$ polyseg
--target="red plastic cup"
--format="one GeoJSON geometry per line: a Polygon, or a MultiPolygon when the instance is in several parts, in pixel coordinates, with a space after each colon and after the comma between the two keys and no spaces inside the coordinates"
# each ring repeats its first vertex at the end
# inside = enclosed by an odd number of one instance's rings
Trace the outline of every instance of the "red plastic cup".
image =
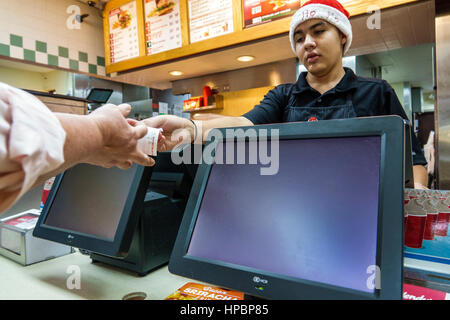
{"type": "Polygon", "coordinates": [[[438,214],[436,223],[435,228],[435,235],[440,236],[447,236],[448,234],[448,226],[450,213],[444,212],[439,212],[438,214]]]}
{"type": "Polygon", "coordinates": [[[55,177],[53,177],[49,179],[44,183],[44,186],[41,198],[40,209],[42,210],[48,197],[50,191],[52,187],[55,177]]]}
{"type": "Polygon", "coordinates": [[[424,239],[427,240],[433,240],[434,238],[436,223],[438,215],[437,211],[436,213],[427,213],[426,221],[425,224],[424,239]]]}
{"type": "Polygon", "coordinates": [[[405,246],[413,248],[421,248],[422,246],[426,220],[426,214],[414,213],[408,213],[406,228],[405,235],[405,246]]]}
{"type": "Polygon", "coordinates": [[[409,200],[410,202],[409,194],[408,196],[409,192],[405,190],[404,195],[404,203],[405,205],[408,204],[409,200]]]}

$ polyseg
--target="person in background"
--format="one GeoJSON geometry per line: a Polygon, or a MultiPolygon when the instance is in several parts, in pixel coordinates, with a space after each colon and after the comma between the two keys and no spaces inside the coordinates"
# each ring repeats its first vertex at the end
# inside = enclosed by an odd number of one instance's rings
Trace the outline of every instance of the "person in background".
{"type": "MultiPolygon", "coordinates": [[[[337,0],[311,0],[303,5],[293,16],[290,25],[289,37],[292,50],[307,70],[300,75],[296,83],[280,85],[269,91],[261,102],[250,111],[239,117],[223,117],[205,120],[191,120],[169,115],[165,115],[143,120],[146,125],[163,129],[164,135],[160,145],[161,150],[170,150],[187,137],[194,137],[198,127],[202,127],[200,140],[204,141],[212,128],[234,127],[298,121],[316,121],[359,117],[395,115],[408,119],[392,87],[385,80],[357,77],[351,69],[343,67],[342,58],[351,46],[353,34],[348,12],[337,0]],[[178,135],[178,139],[173,139],[172,134],[185,128],[185,134],[178,135]]],[[[416,188],[426,189],[428,177],[425,167],[426,161],[417,138],[412,130],[414,182],[416,188]]]]}
{"type": "Polygon", "coordinates": [[[57,113],[52,113],[42,102],[32,95],[21,90],[0,82],[0,214],[15,203],[18,199],[34,186],[78,163],[86,163],[106,167],[116,166],[122,169],[127,169],[134,163],[146,166],[151,166],[155,164],[154,160],[136,148],[138,140],[147,133],[147,127],[134,120],[126,118],[132,108],[128,105],[106,105],[87,115],[80,115],[57,113]]]}

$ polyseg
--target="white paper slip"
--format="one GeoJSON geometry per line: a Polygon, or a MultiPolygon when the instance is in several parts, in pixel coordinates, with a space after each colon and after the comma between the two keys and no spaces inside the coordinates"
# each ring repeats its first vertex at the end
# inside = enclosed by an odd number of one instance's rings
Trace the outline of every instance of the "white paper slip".
{"type": "Polygon", "coordinates": [[[143,152],[144,153],[151,156],[156,156],[157,154],[157,146],[159,134],[162,130],[161,128],[154,128],[148,127],[147,130],[147,134],[142,138],[138,140],[137,144],[137,148],[143,152]]]}

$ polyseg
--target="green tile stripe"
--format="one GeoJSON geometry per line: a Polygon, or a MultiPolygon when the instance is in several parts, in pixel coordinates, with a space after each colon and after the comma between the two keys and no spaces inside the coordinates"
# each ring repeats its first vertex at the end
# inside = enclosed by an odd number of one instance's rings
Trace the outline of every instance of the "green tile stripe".
{"type": "Polygon", "coordinates": [[[24,49],[24,60],[35,62],[36,60],[36,55],[35,51],[30,50],[28,49],[24,49]]]}
{"type": "Polygon", "coordinates": [[[101,56],[92,57],[91,62],[95,62],[90,64],[88,53],[81,51],[72,52],[71,49],[63,46],[57,46],[57,55],[48,53],[48,45],[46,41],[35,40],[33,48],[24,48],[24,37],[17,34],[9,34],[9,43],[0,43],[0,56],[4,56],[26,60],[31,62],[42,63],[52,66],[67,68],[77,71],[86,72],[94,74],[99,74],[99,68],[105,68],[105,58],[101,56]],[[74,55],[77,58],[69,58],[74,55]]]}
{"type": "Polygon", "coordinates": [[[47,43],[36,40],[35,45],[36,51],[44,53],[47,53],[47,43]]]}
{"type": "Polygon", "coordinates": [[[0,43],[0,55],[7,56],[9,57],[10,55],[10,49],[9,45],[3,44],[0,43]]]}
{"type": "Polygon", "coordinates": [[[58,57],[50,54],[48,54],[48,65],[54,66],[58,66],[58,61],[59,63],[58,57]]]}
{"type": "Polygon", "coordinates": [[[14,34],[10,34],[10,45],[20,47],[24,46],[23,45],[23,38],[20,36],[14,34]]]}
{"type": "Polygon", "coordinates": [[[79,68],[79,64],[77,60],[74,60],[70,59],[69,62],[69,68],[75,70],[77,70],[78,72],[79,68]]]}
{"type": "Polygon", "coordinates": [[[58,47],[58,56],[68,58],[69,56],[69,52],[68,48],[62,47],[58,47]]]}
{"type": "Polygon", "coordinates": [[[79,61],[84,62],[88,62],[88,54],[83,52],[79,52],[79,61]]]}
{"type": "Polygon", "coordinates": [[[105,59],[106,58],[102,57],[97,56],[97,65],[101,66],[105,66],[105,59]]]}
{"type": "Polygon", "coordinates": [[[88,68],[89,72],[90,73],[97,74],[97,66],[92,64],[89,64],[88,68]]]}

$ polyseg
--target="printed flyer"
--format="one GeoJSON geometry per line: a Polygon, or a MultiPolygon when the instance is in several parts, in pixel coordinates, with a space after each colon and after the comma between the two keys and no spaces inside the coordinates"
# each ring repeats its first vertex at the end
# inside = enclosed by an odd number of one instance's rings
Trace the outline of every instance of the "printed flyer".
{"type": "Polygon", "coordinates": [[[172,294],[163,300],[243,300],[245,295],[241,292],[205,285],[189,282],[180,288],[172,294]]]}

